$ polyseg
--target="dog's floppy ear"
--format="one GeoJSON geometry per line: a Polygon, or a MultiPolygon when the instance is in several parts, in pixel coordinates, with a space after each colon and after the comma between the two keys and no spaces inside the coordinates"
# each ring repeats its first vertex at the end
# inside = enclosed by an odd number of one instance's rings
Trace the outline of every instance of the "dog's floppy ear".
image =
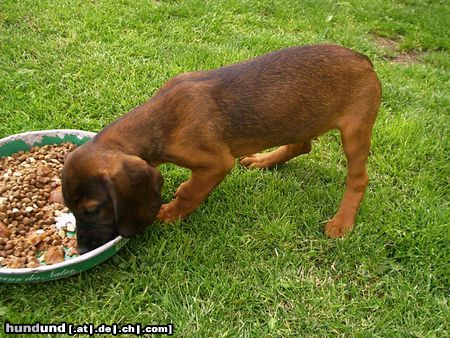
{"type": "Polygon", "coordinates": [[[111,174],[110,179],[110,194],[113,201],[115,221],[118,233],[125,237],[130,237],[139,232],[152,223],[156,217],[162,202],[160,194],[163,182],[163,179],[159,171],[149,165],[139,157],[128,155],[121,159],[121,162],[111,174]]]}

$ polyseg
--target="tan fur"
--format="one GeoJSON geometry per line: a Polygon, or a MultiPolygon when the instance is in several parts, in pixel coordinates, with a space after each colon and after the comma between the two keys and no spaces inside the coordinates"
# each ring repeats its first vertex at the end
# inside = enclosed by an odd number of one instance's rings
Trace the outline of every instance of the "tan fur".
{"type": "MultiPolygon", "coordinates": [[[[325,231],[329,237],[342,236],[351,230],[368,181],[366,163],[370,147],[371,131],[379,109],[381,100],[381,87],[369,58],[334,44],[289,48],[233,65],[209,71],[187,73],[176,77],[163,86],[153,98],[105,128],[90,144],[77,150],[77,157],[87,159],[83,165],[67,164],[65,185],[73,185],[70,181],[81,174],[86,177],[100,176],[107,166],[113,165],[117,177],[127,177],[119,173],[124,167],[116,165],[132,156],[142,160],[152,167],[168,162],[191,169],[193,175],[177,189],[174,200],[161,206],[157,218],[169,222],[186,217],[201,204],[213,188],[219,184],[234,166],[236,157],[240,158],[240,163],[246,167],[269,168],[311,151],[311,141],[331,129],[337,129],[341,132],[343,147],[348,163],[348,170],[345,193],[337,213],[327,225],[325,231]],[[281,147],[269,153],[256,154],[262,150],[277,146],[281,147]],[[70,173],[72,167],[76,167],[77,175],[70,173]],[[107,155],[109,160],[101,159],[107,155]]],[[[68,188],[64,199],[72,199],[68,188]]],[[[133,212],[140,214],[137,205],[133,212]]],[[[145,185],[136,189],[146,189],[145,185]]]]}

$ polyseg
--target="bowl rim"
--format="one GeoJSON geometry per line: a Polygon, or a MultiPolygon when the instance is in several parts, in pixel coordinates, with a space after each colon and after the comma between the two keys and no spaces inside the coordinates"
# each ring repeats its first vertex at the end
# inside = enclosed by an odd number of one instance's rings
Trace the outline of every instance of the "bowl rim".
{"type": "Polygon", "coordinates": [[[121,236],[117,236],[117,237],[97,248],[84,254],[78,256],[73,258],[68,259],[58,263],[50,265],[45,265],[34,268],[6,268],[4,267],[0,268],[0,275],[16,275],[33,273],[40,272],[47,272],[59,268],[69,267],[73,265],[82,263],[110,249],[118,244],[124,238],[121,236]]]}
{"type": "Polygon", "coordinates": [[[97,133],[89,131],[80,130],[74,129],[50,129],[48,130],[37,130],[25,132],[14,134],[1,138],[0,139],[0,146],[16,140],[21,140],[31,146],[36,142],[34,138],[41,136],[57,136],[74,133],[79,133],[84,135],[82,136],[93,138],[97,133]]]}

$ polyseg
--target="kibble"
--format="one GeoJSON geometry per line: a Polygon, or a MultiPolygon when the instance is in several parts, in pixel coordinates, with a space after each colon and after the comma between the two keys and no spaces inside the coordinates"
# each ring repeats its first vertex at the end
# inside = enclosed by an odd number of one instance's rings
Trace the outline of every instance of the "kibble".
{"type": "Polygon", "coordinates": [[[64,261],[64,250],[62,246],[56,244],[48,249],[44,255],[43,260],[48,264],[54,264],[59,262],[64,261]]]}
{"type": "Polygon", "coordinates": [[[0,265],[9,268],[33,268],[45,264],[54,264],[64,260],[65,252],[67,256],[78,255],[76,239],[73,232],[76,228],[69,222],[64,229],[56,229],[55,218],[69,211],[63,204],[51,201],[50,197],[53,191],[62,185],[60,177],[65,157],[68,153],[76,148],[75,144],[65,143],[61,145],[49,145],[38,147],[32,147],[28,152],[20,151],[10,156],[0,158],[0,265]]]}

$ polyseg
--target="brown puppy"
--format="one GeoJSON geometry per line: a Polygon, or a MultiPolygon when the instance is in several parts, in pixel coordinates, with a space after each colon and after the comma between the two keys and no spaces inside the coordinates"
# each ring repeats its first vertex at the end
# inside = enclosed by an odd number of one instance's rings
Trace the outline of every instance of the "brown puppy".
{"type": "Polygon", "coordinates": [[[370,147],[371,131],[380,106],[381,92],[380,83],[368,58],[352,51],[335,45],[317,45],[288,48],[233,65],[212,70],[182,74],[172,79],[159,90],[153,98],[105,128],[90,142],[80,147],[68,158],[63,171],[63,193],[65,201],[77,218],[79,245],[90,250],[117,235],[131,236],[152,222],[157,215],[159,220],[169,222],[186,217],[201,204],[213,188],[221,182],[234,166],[236,156],[246,167],[269,168],[311,150],[311,140],[332,129],[340,129],[344,151],[348,161],[346,188],[340,208],[325,230],[329,237],[342,236],[351,230],[368,181],[366,163],[370,147]],[[193,175],[177,189],[174,200],[161,206],[160,191],[163,179],[155,167],[167,161],[190,169],[193,175]],[[271,153],[255,154],[273,146],[281,146],[271,153]]]}

